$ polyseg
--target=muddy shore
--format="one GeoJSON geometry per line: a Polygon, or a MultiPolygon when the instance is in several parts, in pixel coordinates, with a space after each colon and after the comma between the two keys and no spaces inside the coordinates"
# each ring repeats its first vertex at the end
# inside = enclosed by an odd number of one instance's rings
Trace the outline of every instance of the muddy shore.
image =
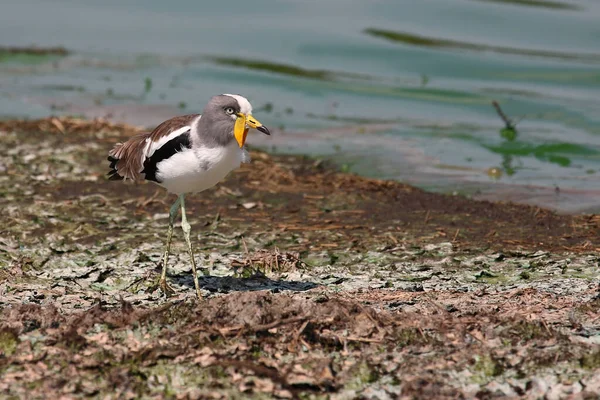
{"type": "Polygon", "coordinates": [[[402,183],[376,180],[340,173],[320,159],[252,152],[252,163],[232,173],[221,186],[185,199],[202,273],[203,302],[194,300],[189,260],[178,230],[168,276],[178,293],[165,299],[155,285],[172,198],[153,184],[125,184],[106,180],[106,154],[113,144],[137,132],[132,126],[67,118],[49,118],[30,121],[0,121],[0,205],[3,211],[0,232],[0,393],[7,397],[103,397],[232,398],[411,398],[421,396],[441,398],[566,398],[586,398],[600,391],[600,303],[598,258],[600,217],[596,215],[559,215],[542,208],[428,193],[402,183]]]}

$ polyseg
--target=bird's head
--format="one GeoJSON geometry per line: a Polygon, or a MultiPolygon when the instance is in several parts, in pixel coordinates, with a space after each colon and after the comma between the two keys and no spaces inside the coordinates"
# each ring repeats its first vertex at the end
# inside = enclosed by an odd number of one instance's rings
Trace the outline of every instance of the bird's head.
{"type": "Polygon", "coordinates": [[[255,129],[267,135],[270,135],[270,131],[256,119],[252,116],[252,107],[249,101],[243,96],[231,94],[223,94],[211,98],[202,115],[202,119],[210,119],[215,126],[224,126],[226,135],[233,135],[240,148],[244,146],[249,128],[255,129]]]}

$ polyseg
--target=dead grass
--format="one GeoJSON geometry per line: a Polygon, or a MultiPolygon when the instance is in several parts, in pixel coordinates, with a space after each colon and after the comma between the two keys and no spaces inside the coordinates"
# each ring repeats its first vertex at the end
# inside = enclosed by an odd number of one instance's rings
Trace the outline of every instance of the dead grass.
{"type": "Polygon", "coordinates": [[[201,285],[208,297],[200,303],[193,300],[187,255],[177,245],[169,272],[179,294],[171,300],[160,297],[152,288],[166,224],[168,197],[150,184],[116,184],[105,179],[107,149],[137,130],[132,127],[67,118],[49,118],[35,121],[0,121],[1,206],[4,210],[0,232],[0,395],[9,397],[226,398],[528,398],[584,396],[600,392],[599,354],[600,312],[597,283],[598,216],[562,216],[534,207],[473,201],[466,198],[427,193],[407,185],[341,174],[321,162],[306,158],[252,153],[253,162],[232,174],[225,183],[201,196],[190,196],[187,201],[203,271],[201,285]]]}
{"type": "MultiPolygon", "coordinates": [[[[99,303],[89,310],[65,317],[51,306],[23,305],[1,311],[0,366],[5,372],[0,382],[5,394],[18,395],[27,386],[33,393],[74,394],[83,387],[100,394],[119,379],[118,388],[132,395],[165,395],[171,390],[181,394],[194,392],[179,374],[203,372],[202,392],[223,398],[228,393],[255,395],[263,393],[285,397],[346,391],[386,383],[388,392],[411,396],[433,395],[439,396],[464,394],[465,381],[485,385],[497,378],[524,377],[546,369],[559,367],[565,371],[578,365],[587,370],[597,370],[597,352],[591,346],[573,341],[577,334],[569,325],[569,310],[578,303],[576,298],[555,299],[551,294],[514,292],[482,297],[475,302],[470,294],[454,294],[452,303],[456,311],[446,311],[448,294],[424,293],[413,295],[415,307],[409,311],[390,312],[364,304],[375,300],[385,303],[393,293],[370,292],[366,296],[356,293],[347,296],[329,295],[325,297],[263,292],[235,293],[201,302],[172,302],[155,309],[140,309],[123,302],[119,309],[106,310],[99,303]],[[527,296],[528,301],[516,306],[513,301],[514,296],[527,296]],[[546,321],[544,311],[553,314],[552,321],[546,321]],[[498,314],[492,304],[504,311],[498,314]],[[30,337],[39,337],[33,345],[30,337]]],[[[519,383],[515,378],[512,391],[526,393],[527,379],[519,383]]]]}

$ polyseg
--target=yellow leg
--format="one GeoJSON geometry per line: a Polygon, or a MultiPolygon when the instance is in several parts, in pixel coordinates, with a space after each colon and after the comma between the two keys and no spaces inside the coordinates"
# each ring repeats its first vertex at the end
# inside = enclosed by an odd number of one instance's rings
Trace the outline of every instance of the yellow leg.
{"type": "Polygon", "coordinates": [[[181,195],[180,198],[182,217],[182,228],[184,235],[188,248],[189,254],[191,259],[192,271],[196,294],[199,300],[202,299],[197,274],[195,259],[191,243],[190,237],[191,227],[187,221],[185,208],[184,195],[181,195]]]}
{"type": "Polygon", "coordinates": [[[159,282],[160,287],[165,295],[170,295],[175,292],[167,283],[166,279],[167,265],[170,251],[170,247],[172,239],[173,229],[173,225],[178,212],[181,201],[181,195],[173,204],[170,209],[169,218],[169,225],[167,233],[167,238],[166,249],[163,258],[163,263],[161,276],[159,282]]]}

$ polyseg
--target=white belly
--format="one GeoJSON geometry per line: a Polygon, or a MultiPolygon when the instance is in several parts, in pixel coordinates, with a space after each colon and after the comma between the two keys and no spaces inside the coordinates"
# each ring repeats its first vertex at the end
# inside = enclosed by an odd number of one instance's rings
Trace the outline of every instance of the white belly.
{"type": "Polygon", "coordinates": [[[236,142],[232,141],[227,147],[186,149],[157,164],[157,176],[160,185],[166,188],[169,192],[177,194],[200,192],[212,187],[225,178],[228,173],[234,169],[239,167],[244,158],[244,150],[240,149],[236,142]]]}

